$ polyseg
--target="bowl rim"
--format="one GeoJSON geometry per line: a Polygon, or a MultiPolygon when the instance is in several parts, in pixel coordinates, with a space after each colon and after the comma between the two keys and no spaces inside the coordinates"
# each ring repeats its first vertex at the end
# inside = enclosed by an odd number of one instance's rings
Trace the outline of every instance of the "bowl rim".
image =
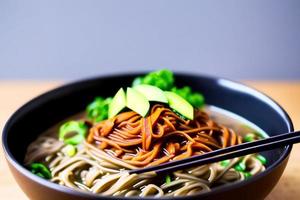
{"type": "MultiPolygon", "coordinates": [[[[2,146],[5,157],[7,161],[11,165],[20,173],[27,178],[43,186],[68,195],[75,195],[84,198],[116,199],[121,200],[125,199],[130,200],[136,199],[136,197],[112,196],[105,196],[100,194],[96,194],[84,191],[77,190],[51,182],[33,174],[14,158],[13,154],[8,147],[7,137],[9,133],[9,129],[16,119],[15,119],[20,113],[30,109],[34,105],[40,101],[54,95],[56,93],[83,83],[93,82],[97,80],[109,78],[116,78],[132,76],[141,76],[149,71],[138,71],[136,72],[119,73],[111,74],[101,75],[80,79],[65,83],[50,90],[48,90],[26,102],[14,112],[11,115],[6,122],[2,132],[2,146]]],[[[174,76],[186,76],[203,79],[207,79],[217,81],[225,81],[226,83],[233,84],[239,88],[247,89],[247,93],[257,98],[272,107],[276,112],[282,116],[290,132],[294,130],[292,121],[290,117],[280,104],[264,93],[254,88],[237,81],[230,80],[230,79],[202,74],[196,74],[174,71],[174,76]]],[[[267,175],[288,157],[292,149],[293,145],[286,145],[283,151],[278,159],[264,171],[254,176],[250,179],[236,182],[214,188],[210,191],[203,192],[188,196],[190,198],[197,197],[199,198],[208,196],[214,193],[219,193],[231,190],[238,186],[242,187],[247,184],[255,181],[267,175]]],[[[178,200],[187,198],[187,196],[178,196],[180,197],[162,197],[159,199],[176,199],[178,200]]],[[[140,199],[152,200],[156,197],[144,197],[140,199]]],[[[231,88],[230,84],[228,87],[231,88]]]]}

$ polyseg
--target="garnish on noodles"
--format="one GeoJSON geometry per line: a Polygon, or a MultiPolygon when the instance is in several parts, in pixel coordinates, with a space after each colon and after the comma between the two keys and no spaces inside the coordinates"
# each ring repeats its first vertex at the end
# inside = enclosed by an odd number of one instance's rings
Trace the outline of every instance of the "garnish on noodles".
{"type": "Polygon", "coordinates": [[[261,130],[245,120],[241,122],[235,114],[213,106],[205,105],[205,100],[202,94],[193,90],[190,86],[176,87],[174,74],[168,70],[159,70],[134,79],[132,85],[120,88],[113,97],[95,97],[95,100],[88,105],[86,110],[54,126],[45,132],[29,145],[25,158],[24,163],[34,174],[50,181],[78,190],[86,191],[103,195],[122,196],[137,196],[141,197],[152,196],[158,197],[167,196],[181,196],[194,194],[211,190],[213,187],[247,179],[265,170],[266,158],[259,154],[253,154],[233,159],[171,172],[163,177],[158,177],[154,173],[130,174],[125,170],[142,168],[182,159],[235,145],[260,139],[264,136],[261,130]]]}
{"type": "Polygon", "coordinates": [[[110,119],[108,119],[94,125],[90,130],[87,138],[87,142],[93,144],[102,150],[113,156],[119,158],[123,161],[138,167],[142,167],[156,165],[173,160],[177,160],[187,158],[196,155],[222,148],[242,143],[242,137],[236,134],[233,130],[218,124],[214,121],[204,112],[199,109],[195,109],[195,116],[193,120],[189,120],[183,119],[169,108],[160,104],[154,104],[148,117],[142,117],[138,114],[132,111],[124,112],[110,119]]]}

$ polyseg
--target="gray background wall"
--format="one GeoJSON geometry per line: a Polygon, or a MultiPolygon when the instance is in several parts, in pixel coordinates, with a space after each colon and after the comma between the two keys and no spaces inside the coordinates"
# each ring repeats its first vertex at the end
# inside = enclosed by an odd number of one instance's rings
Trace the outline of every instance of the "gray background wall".
{"type": "Polygon", "coordinates": [[[109,0],[105,1],[97,0],[51,0],[47,1],[37,0],[0,0],[0,79],[18,78],[56,78],[73,79],[93,75],[127,71],[155,69],[165,67],[175,70],[210,74],[238,79],[300,79],[300,0],[218,0],[209,0],[205,1],[197,0],[151,0],[147,1],[141,0],[109,0]]]}

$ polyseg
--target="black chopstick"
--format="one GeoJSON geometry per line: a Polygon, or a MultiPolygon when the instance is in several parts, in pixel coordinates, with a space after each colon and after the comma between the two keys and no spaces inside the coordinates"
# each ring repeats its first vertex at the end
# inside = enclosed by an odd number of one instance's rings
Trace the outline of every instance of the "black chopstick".
{"type": "Polygon", "coordinates": [[[300,143],[300,131],[296,131],[294,132],[286,133],[264,139],[258,140],[253,142],[249,142],[213,151],[200,155],[193,156],[189,158],[176,161],[173,161],[155,166],[131,170],[127,171],[131,174],[137,173],[136,174],[148,172],[156,172],[157,174],[166,173],[170,171],[183,169],[191,167],[197,165],[202,165],[217,162],[224,160],[247,155],[250,154],[273,149],[279,147],[285,146],[289,144],[300,143]]]}

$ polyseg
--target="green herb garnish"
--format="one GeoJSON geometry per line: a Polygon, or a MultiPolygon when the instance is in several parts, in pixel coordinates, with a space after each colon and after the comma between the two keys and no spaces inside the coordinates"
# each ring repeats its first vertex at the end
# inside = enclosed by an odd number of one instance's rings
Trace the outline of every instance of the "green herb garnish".
{"type": "Polygon", "coordinates": [[[154,71],[149,73],[142,77],[139,77],[135,78],[132,84],[134,86],[142,84],[146,84],[151,85],[158,87],[163,90],[166,91],[170,90],[174,85],[174,78],[173,74],[170,70],[164,69],[156,71],[154,71]]]}
{"type": "Polygon", "coordinates": [[[249,172],[243,172],[243,174],[245,177],[245,179],[250,179],[248,178],[252,177],[252,174],[249,172]]]}
{"type": "Polygon", "coordinates": [[[75,146],[70,144],[66,145],[62,150],[62,152],[65,152],[63,153],[70,157],[74,156],[76,154],[77,150],[75,146]]]}
{"type": "Polygon", "coordinates": [[[267,159],[263,156],[259,154],[257,154],[256,157],[257,161],[258,159],[264,166],[267,162],[267,159]]]}
{"type": "Polygon", "coordinates": [[[172,176],[168,175],[165,177],[165,182],[166,184],[170,184],[171,182],[171,177],[172,176]]]}
{"type": "Polygon", "coordinates": [[[96,122],[98,122],[104,120],[108,118],[108,114],[109,104],[110,104],[112,100],[113,99],[109,97],[109,98],[96,97],[93,102],[92,102],[87,106],[86,110],[88,118],[96,122]]]}
{"type": "Polygon", "coordinates": [[[256,136],[254,133],[249,133],[247,134],[246,134],[244,138],[243,137],[244,142],[251,142],[255,140],[256,136]]]}
{"type": "Polygon", "coordinates": [[[65,143],[67,144],[76,145],[82,142],[85,138],[88,128],[85,124],[84,122],[78,121],[68,121],[61,126],[59,130],[59,139],[65,143]]]}
{"type": "Polygon", "coordinates": [[[220,162],[220,165],[224,167],[230,166],[229,165],[231,161],[229,160],[224,160],[220,162]]]}
{"type": "Polygon", "coordinates": [[[246,166],[244,162],[238,162],[234,167],[235,170],[240,172],[244,172],[246,170],[246,166]]]}
{"type": "Polygon", "coordinates": [[[30,165],[30,169],[32,173],[36,174],[36,175],[46,179],[50,179],[51,178],[51,174],[50,170],[43,164],[41,163],[33,163],[30,165]]]}

